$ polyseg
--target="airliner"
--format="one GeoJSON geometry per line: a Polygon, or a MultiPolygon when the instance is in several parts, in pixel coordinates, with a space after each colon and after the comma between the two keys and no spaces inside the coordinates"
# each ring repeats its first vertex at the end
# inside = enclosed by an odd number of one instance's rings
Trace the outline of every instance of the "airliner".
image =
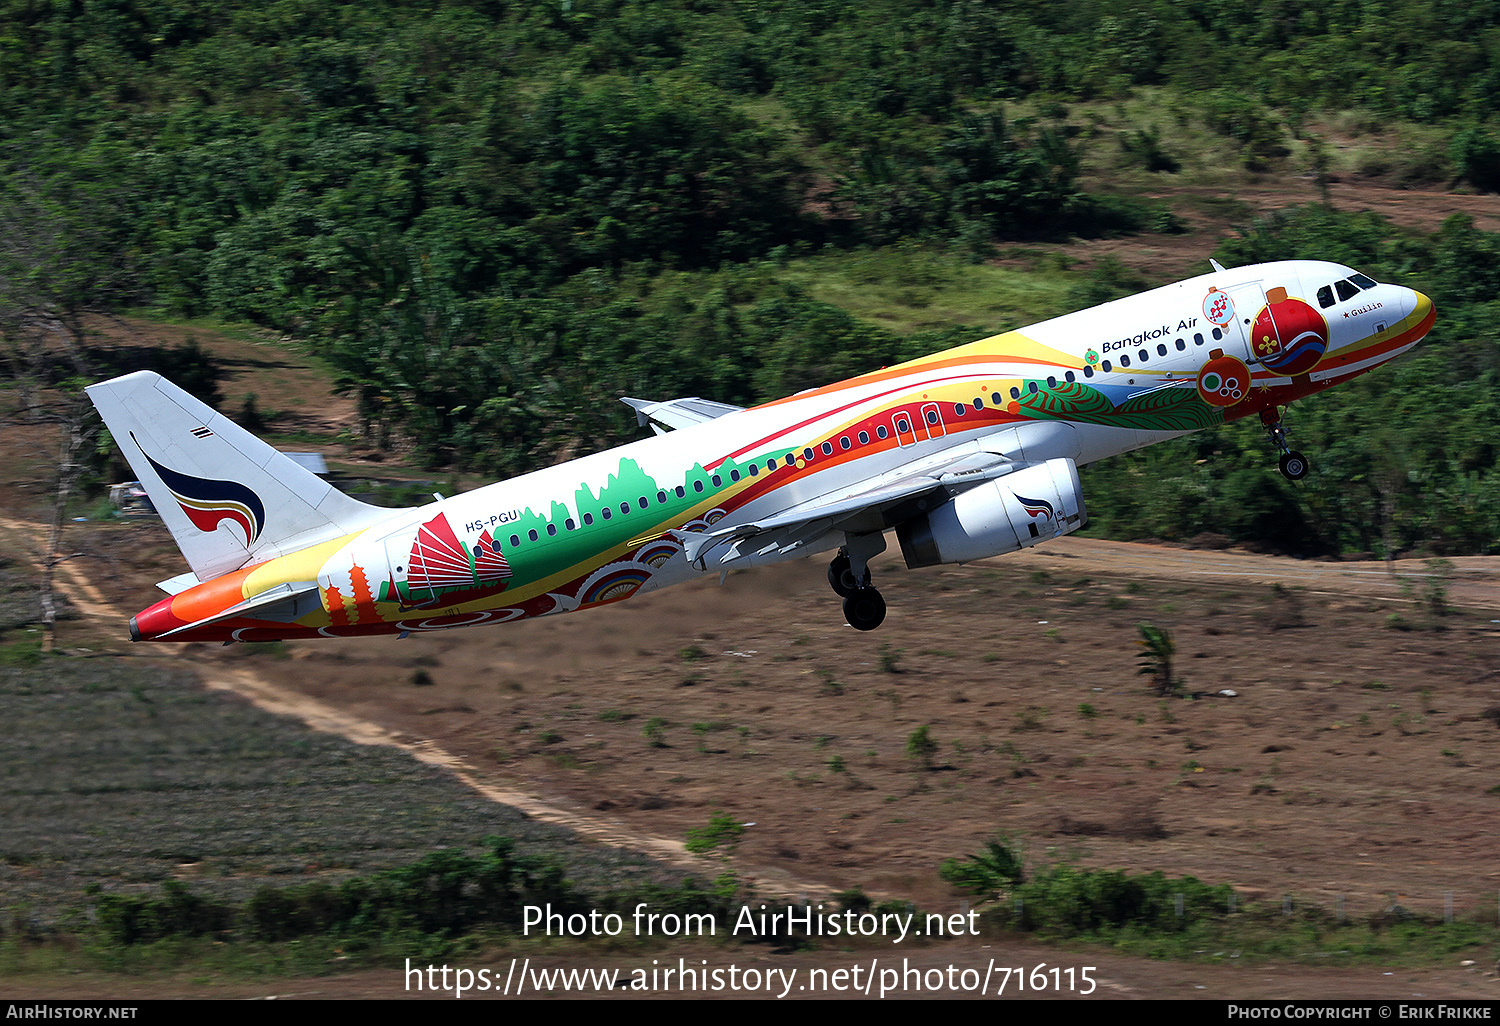
{"type": "Polygon", "coordinates": [[[424,632],[525,619],[604,605],[707,574],[832,552],[827,575],[849,627],[873,631],[887,615],[869,568],[892,530],[908,568],[967,562],[1018,550],[1076,531],[1088,522],[1077,469],[1101,459],[1242,417],[1258,415],[1287,478],[1301,479],[1309,462],[1288,446],[1280,413],[1287,404],[1362,374],[1406,352],[1432,330],[1436,311],[1427,296],[1331,262],[1287,261],[1224,269],[1193,278],[750,408],[694,397],[654,401],[625,398],[651,437],[420,506],[391,510],[353,499],[153,372],[137,372],[92,385],[87,391],[171,532],[191,570],[158,585],[169,595],[129,621],[133,641],[225,643],[424,632]]]}

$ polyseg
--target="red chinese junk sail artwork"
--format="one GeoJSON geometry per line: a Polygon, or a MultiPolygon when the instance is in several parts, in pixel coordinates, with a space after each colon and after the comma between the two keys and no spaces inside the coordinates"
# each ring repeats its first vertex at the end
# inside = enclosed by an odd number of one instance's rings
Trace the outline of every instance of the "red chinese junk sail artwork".
{"type": "Polygon", "coordinates": [[[511,576],[512,572],[506,560],[494,545],[489,532],[483,532],[473,553],[458,541],[444,513],[419,527],[409,559],[407,580],[410,588],[427,590],[474,587],[495,584],[511,576]]]}

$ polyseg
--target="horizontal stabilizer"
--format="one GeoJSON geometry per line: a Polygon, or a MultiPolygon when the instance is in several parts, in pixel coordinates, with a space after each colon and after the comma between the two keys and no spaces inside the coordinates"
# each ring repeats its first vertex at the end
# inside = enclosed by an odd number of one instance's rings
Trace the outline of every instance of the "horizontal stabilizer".
{"type": "Polygon", "coordinates": [[[162,640],[177,634],[223,621],[244,617],[281,623],[291,623],[322,606],[318,582],[313,581],[281,584],[211,616],[164,633],[152,640],[162,640]]]}
{"type": "Polygon", "coordinates": [[[201,583],[197,576],[191,572],[187,572],[157,583],[156,587],[170,595],[175,595],[194,587],[201,583]]]}

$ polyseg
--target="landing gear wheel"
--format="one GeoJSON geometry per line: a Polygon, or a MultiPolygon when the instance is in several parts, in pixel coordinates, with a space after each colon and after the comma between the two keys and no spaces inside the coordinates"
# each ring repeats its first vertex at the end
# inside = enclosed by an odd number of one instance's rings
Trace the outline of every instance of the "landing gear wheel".
{"type": "Polygon", "coordinates": [[[865,587],[852,590],[844,600],[843,611],[847,621],[854,628],[863,631],[875,630],[884,620],[886,613],[886,604],[879,592],[874,587],[865,587]]]}
{"type": "Polygon", "coordinates": [[[1281,473],[1290,480],[1300,480],[1307,475],[1309,467],[1306,458],[1299,451],[1290,451],[1281,455],[1279,463],[1281,473]]]}
{"type": "Polygon", "coordinates": [[[828,582],[833,591],[842,598],[847,598],[855,588],[852,576],[851,564],[848,556],[841,553],[832,560],[827,570],[828,582]]]}

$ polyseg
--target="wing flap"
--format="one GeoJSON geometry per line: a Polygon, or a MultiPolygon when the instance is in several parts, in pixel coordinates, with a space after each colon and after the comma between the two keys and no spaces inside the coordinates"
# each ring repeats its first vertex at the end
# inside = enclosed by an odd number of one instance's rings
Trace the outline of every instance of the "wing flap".
{"type": "Polygon", "coordinates": [[[711,555],[720,566],[747,557],[789,552],[807,546],[834,530],[860,535],[883,530],[927,507],[926,499],[934,506],[962,491],[1026,466],[993,453],[969,452],[944,462],[903,474],[898,471],[872,486],[823,496],[794,506],[768,517],[707,532],[673,531],[684,546],[686,559],[699,570],[706,570],[711,555]]]}

